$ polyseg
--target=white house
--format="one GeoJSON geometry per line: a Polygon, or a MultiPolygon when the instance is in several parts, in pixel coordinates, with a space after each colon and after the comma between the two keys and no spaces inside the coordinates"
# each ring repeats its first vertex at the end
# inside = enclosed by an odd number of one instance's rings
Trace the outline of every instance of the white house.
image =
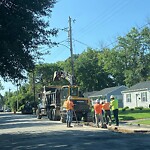
{"type": "Polygon", "coordinates": [[[122,90],[123,98],[123,107],[127,107],[128,106],[130,108],[141,107],[150,108],[150,81],[144,81],[146,82],[141,82],[123,91],[122,90]]]}

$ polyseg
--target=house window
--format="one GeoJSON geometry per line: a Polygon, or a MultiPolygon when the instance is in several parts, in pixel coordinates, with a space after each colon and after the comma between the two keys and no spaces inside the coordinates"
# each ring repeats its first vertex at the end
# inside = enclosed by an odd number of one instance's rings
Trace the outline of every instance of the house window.
{"type": "Polygon", "coordinates": [[[131,102],[131,94],[126,94],[126,102],[131,102]]]}
{"type": "Polygon", "coordinates": [[[147,92],[142,92],[141,95],[141,101],[146,102],[147,102],[147,92]]]}

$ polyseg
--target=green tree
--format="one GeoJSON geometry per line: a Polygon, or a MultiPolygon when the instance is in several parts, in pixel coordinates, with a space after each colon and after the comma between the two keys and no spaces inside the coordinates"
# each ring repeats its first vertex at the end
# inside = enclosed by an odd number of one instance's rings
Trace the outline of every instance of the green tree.
{"type": "Polygon", "coordinates": [[[27,71],[33,69],[35,60],[39,58],[43,53],[38,50],[38,46],[45,45],[53,46],[57,43],[51,41],[49,37],[54,36],[58,33],[56,29],[49,29],[49,24],[44,17],[49,16],[50,16],[55,3],[56,3],[56,0],[2,0],[0,3],[0,11],[1,9],[0,18],[0,47],[1,51],[0,60],[0,76],[4,78],[5,79],[10,79],[23,78],[24,76],[24,71],[27,70],[27,71]]]}
{"type": "Polygon", "coordinates": [[[33,108],[36,104],[37,105],[38,100],[36,99],[35,103],[34,101],[34,97],[32,89],[31,90],[29,84],[25,84],[23,85],[17,88],[19,89],[13,92],[9,91],[11,92],[6,92],[4,96],[4,102],[6,106],[11,108],[12,111],[17,110],[17,104],[18,106],[18,110],[21,110],[21,107],[25,105],[27,103],[25,102],[30,102],[30,103],[33,108]]]}
{"type": "Polygon", "coordinates": [[[124,60],[122,62],[124,70],[125,81],[126,85],[131,86],[143,80],[147,80],[149,75],[150,74],[148,69],[150,64],[149,61],[150,57],[149,56],[150,46],[149,42],[150,44],[149,36],[150,38],[150,32],[149,28],[144,28],[141,32],[137,30],[139,29],[134,28],[124,37],[119,37],[118,40],[118,44],[116,47],[116,51],[119,51],[121,55],[120,60],[124,60]]]}
{"type": "Polygon", "coordinates": [[[87,91],[100,90],[111,85],[112,85],[111,79],[108,73],[104,71],[103,66],[99,65],[99,58],[100,52],[96,50],[94,50],[90,48],[88,48],[87,51],[86,51],[81,54],[80,55],[75,64],[75,68],[76,78],[78,83],[83,91],[87,91]]]}
{"type": "MultiPolygon", "coordinates": [[[[69,72],[71,75],[72,73],[72,64],[71,57],[69,57],[69,58],[62,62],[61,64],[59,63],[61,67],[62,68],[64,69],[62,70],[69,72]]],[[[79,56],[79,54],[73,54],[73,67],[75,67],[75,64],[79,56]]]]}
{"type": "Polygon", "coordinates": [[[125,85],[124,81],[125,79],[123,72],[124,71],[124,67],[122,63],[123,59],[121,59],[122,57],[121,53],[118,51],[117,51],[114,49],[103,48],[102,51],[99,56],[99,65],[102,66],[104,71],[108,74],[111,85],[110,83],[109,86],[121,85],[125,85]]]}
{"type": "Polygon", "coordinates": [[[0,90],[3,90],[4,88],[0,80],[0,90]]]}
{"type": "Polygon", "coordinates": [[[141,80],[144,81],[148,79],[150,80],[150,28],[146,27],[143,29],[142,30],[140,34],[141,45],[140,50],[139,60],[138,67],[138,72],[140,72],[141,80]]]}
{"type": "Polygon", "coordinates": [[[28,74],[29,80],[30,89],[31,89],[33,93],[33,84],[35,84],[36,93],[38,93],[40,89],[44,87],[42,86],[58,85],[62,85],[63,83],[63,81],[53,81],[54,73],[56,71],[61,71],[62,69],[60,66],[55,63],[50,63],[52,64],[44,63],[46,64],[42,64],[36,65],[34,72],[34,76],[33,77],[33,72],[32,72],[28,74]]]}

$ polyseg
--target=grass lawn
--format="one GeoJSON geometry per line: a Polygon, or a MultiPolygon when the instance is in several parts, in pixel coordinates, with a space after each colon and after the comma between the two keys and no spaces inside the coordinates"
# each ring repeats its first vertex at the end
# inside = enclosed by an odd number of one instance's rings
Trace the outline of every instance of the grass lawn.
{"type": "Polygon", "coordinates": [[[135,124],[139,124],[150,125],[150,120],[138,120],[140,121],[136,121],[135,124]]]}
{"type": "MultiPolygon", "coordinates": [[[[124,111],[120,110],[119,111],[119,120],[122,121],[134,120],[141,119],[145,119],[150,118],[150,109],[136,110],[137,109],[131,110],[132,109],[128,109],[124,111]]],[[[150,120],[142,120],[138,122],[135,122],[138,124],[139,122],[143,122],[139,124],[146,124],[150,125],[150,120]]]]}

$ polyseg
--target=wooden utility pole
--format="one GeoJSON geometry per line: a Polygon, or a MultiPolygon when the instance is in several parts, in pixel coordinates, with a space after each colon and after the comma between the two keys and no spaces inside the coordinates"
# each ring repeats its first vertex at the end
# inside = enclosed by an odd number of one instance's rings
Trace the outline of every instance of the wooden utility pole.
{"type": "Polygon", "coordinates": [[[71,18],[69,15],[69,39],[70,45],[71,59],[71,65],[72,71],[73,81],[73,85],[74,83],[74,65],[73,54],[72,41],[72,31],[71,22],[71,18]]]}
{"type": "Polygon", "coordinates": [[[36,104],[35,99],[36,95],[35,86],[35,75],[34,68],[32,72],[33,84],[33,88],[34,100],[34,109],[33,113],[36,113],[36,104]]]}

